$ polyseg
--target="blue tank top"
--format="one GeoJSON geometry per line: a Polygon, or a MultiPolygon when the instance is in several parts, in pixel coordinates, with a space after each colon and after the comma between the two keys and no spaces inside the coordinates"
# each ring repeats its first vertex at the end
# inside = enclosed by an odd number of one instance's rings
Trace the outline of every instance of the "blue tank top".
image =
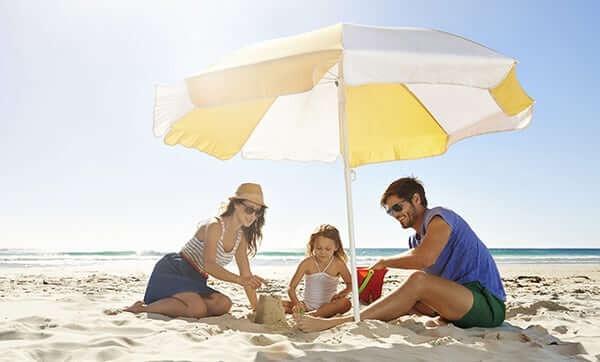
{"type": "Polygon", "coordinates": [[[463,218],[451,210],[439,207],[426,210],[420,232],[409,238],[409,248],[416,248],[426,234],[428,226],[433,217],[439,216],[451,227],[451,233],[448,241],[433,265],[424,270],[428,273],[442,277],[460,284],[478,281],[484,287],[500,300],[505,301],[506,296],[498,269],[488,249],[478,237],[463,218]]]}

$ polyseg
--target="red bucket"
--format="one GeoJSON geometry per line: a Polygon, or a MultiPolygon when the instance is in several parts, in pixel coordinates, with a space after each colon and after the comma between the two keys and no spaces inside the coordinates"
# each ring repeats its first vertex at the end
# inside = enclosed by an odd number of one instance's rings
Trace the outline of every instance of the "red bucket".
{"type": "Polygon", "coordinates": [[[357,267],[357,271],[359,291],[359,300],[364,304],[369,304],[376,300],[381,296],[384,277],[388,270],[387,268],[376,270],[369,269],[369,267],[357,267]]]}

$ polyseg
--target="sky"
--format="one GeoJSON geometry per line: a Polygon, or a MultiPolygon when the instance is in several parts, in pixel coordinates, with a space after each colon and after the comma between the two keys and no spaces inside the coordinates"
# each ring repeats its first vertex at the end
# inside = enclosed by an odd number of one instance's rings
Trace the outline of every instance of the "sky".
{"type": "Polygon", "coordinates": [[[600,76],[597,67],[600,49],[599,1],[485,1],[85,1],[0,1],[0,247],[63,250],[140,250],[177,251],[193,234],[198,222],[214,215],[240,182],[260,182],[269,206],[261,250],[303,248],[316,225],[330,222],[341,230],[344,244],[348,245],[343,167],[341,160],[333,163],[245,160],[220,161],[198,151],[179,146],[170,148],[152,134],[154,84],[172,84],[199,72],[240,47],[265,40],[302,33],[341,22],[367,25],[434,28],[463,36],[520,61],[516,72],[524,88],[536,101],[533,121],[525,130],[479,136],[456,143],[442,156],[412,161],[390,162],[357,168],[353,188],[356,247],[406,247],[409,233],[379,207],[379,198],[389,183],[400,177],[414,175],[423,181],[430,205],[450,207],[464,217],[488,247],[501,248],[600,247],[598,232],[600,167],[596,136],[600,133],[597,105],[600,76]]]}

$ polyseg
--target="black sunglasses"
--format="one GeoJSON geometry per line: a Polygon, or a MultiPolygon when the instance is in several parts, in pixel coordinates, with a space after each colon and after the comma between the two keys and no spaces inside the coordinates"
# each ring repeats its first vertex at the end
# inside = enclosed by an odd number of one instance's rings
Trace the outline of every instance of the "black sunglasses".
{"type": "Polygon", "coordinates": [[[393,213],[398,213],[402,211],[403,209],[403,205],[402,207],[401,203],[403,201],[399,202],[386,209],[386,213],[391,216],[393,217],[394,216],[393,213]]]}
{"type": "Polygon", "coordinates": [[[251,215],[256,215],[257,217],[261,215],[263,211],[262,207],[258,208],[254,208],[254,207],[248,205],[242,201],[243,202],[239,202],[244,206],[244,210],[246,214],[251,215]]]}

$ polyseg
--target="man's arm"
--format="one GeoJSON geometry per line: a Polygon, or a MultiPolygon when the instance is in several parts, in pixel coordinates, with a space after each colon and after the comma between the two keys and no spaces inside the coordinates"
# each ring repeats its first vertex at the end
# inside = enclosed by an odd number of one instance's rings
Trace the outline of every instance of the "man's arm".
{"type": "Polygon", "coordinates": [[[439,216],[434,216],[427,227],[427,232],[425,237],[422,241],[419,246],[394,257],[381,259],[371,269],[381,269],[385,267],[405,269],[415,269],[422,270],[434,264],[447,243],[451,233],[451,227],[439,216]]]}

